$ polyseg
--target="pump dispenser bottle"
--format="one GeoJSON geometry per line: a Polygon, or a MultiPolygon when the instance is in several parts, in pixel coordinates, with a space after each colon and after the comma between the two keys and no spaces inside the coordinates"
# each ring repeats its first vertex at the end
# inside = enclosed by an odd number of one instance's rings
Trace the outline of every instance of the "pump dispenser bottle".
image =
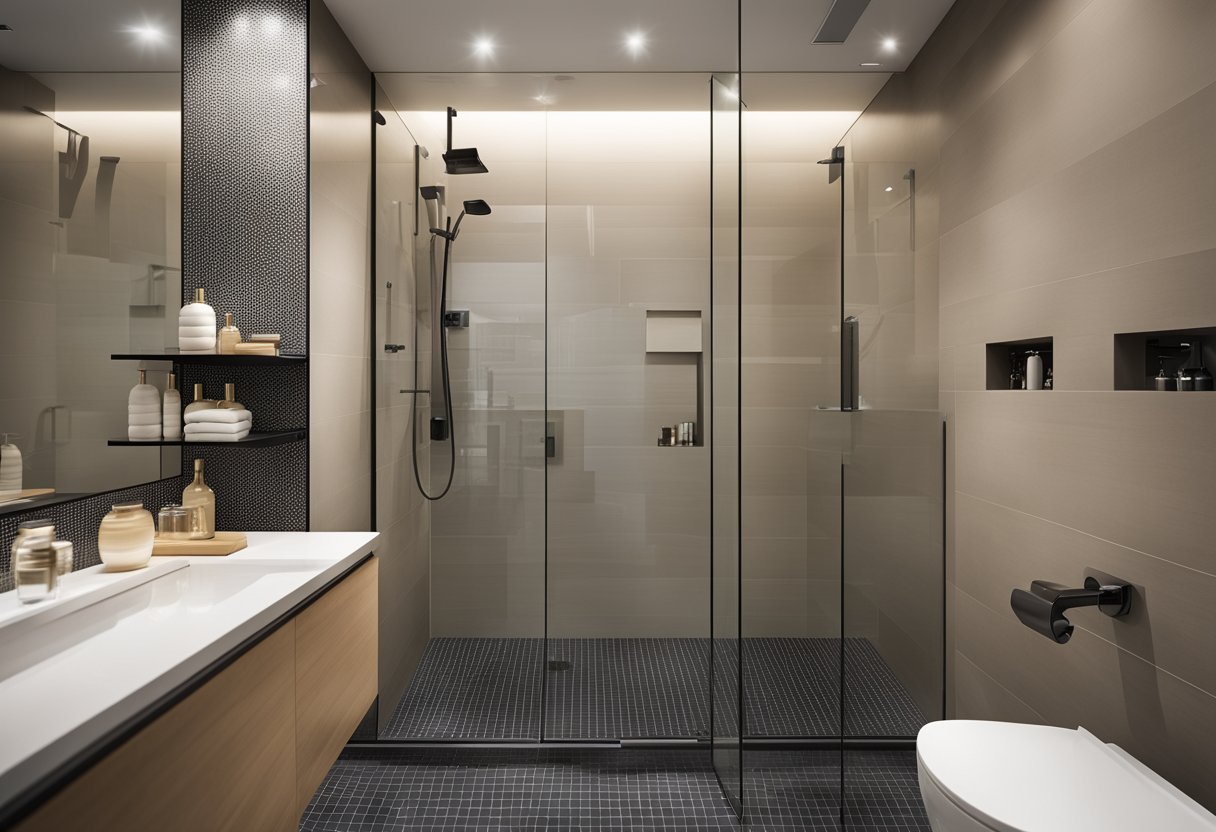
{"type": "Polygon", "coordinates": [[[203,385],[197,382],[194,386],[194,400],[185,407],[185,414],[189,414],[199,410],[212,409],[217,406],[217,402],[204,398],[203,385]]]}
{"type": "Polygon", "coordinates": [[[156,441],[161,439],[162,423],[162,406],[160,393],[157,388],[147,383],[147,369],[139,369],[139,383],[130,392],[128,402],[128,440],[133,441],[156,441]]]}
{"type": "Polygon", "coordinates": [[[214,309],[205,302],[205,290],[201,287],[195,290],[195,298],[193,302],[184,306],[179,313],[179,350],[184,353],[214,353],[216,349],[216,319],[214,309]]]}
{"type": "Polygon", "coordinates": [[[181,505],[188,512],[190,527],[190,539],[211,539],[215,537],[215,496],[213,490],[204,482],[204,460],[198,457],[194,462],[194,480],[183,492],[181,505]]]}
{"type": "Polygon", "coordinates": [[[218,354],[232,355],[237,353],[236,345],[241,343],[241,335],[240,331],[233,323],[233,313],[229,312],[225,314],[225,325],[220,331],[218,337],[218,354]]]}
{"type": "Polygon", "coordinates": [[[245,409],[243,404],[234,400],[235,392],[235,385],[232,383],[225,383],[225,395],[224,400],[218,402],[217,406],[222,409],[232,409],[241,410],[245,409]]]}
{"type": "Polygon", "coordinates": [[[175,373],[169,373],[162,401],[162,431],[164,440],[179,440],[182,436],[182,418],[181,395],[177,388],[177,382],[175,373]]]}

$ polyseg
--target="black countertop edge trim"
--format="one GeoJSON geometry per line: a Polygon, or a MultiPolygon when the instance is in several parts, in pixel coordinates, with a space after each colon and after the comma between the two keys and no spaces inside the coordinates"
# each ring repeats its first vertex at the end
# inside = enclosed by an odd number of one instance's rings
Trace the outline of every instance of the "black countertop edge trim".
{"type": "MultiPolygon", "coordinates": [[[[8,829],[32,813],[44,803],[120,745],[131,738],[220,673],[351,574],[376,556],[374,552],[369,552],[290,609],[264,626],[226,654],[198,672],[140,712],[89,745],[72,759],[11,799],[0,808],[0,829],[8,829]]],[[[194,753],[188,749],[180,749],[180,753],[194,753]]]]}

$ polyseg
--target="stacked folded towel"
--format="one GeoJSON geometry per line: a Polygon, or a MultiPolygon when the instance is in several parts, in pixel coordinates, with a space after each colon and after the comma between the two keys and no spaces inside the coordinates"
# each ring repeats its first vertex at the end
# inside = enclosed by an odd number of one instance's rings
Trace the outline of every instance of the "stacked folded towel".
{"type": "Polygon", "coordinates": [[[235,442],[244,438],[249,434],[252,424],[252,413],[245,409],[219,408],[209,408],[186,413],[184,431],[185,441],[208,442],[235,442]]]}

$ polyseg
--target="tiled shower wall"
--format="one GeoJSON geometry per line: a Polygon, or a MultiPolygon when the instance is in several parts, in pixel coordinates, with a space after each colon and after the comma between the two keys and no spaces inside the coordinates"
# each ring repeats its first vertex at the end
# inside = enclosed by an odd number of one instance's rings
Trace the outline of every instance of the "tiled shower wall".
{"type": "Polygon", "coordinates": [[[915,269],[940,275],[941,405],[949,420],[950,687],[954,716],[1083,726],[1134,754],[1210,808],[1216,808],[1216,624],[1210,599],[1216,591],[1216,516],[1210,511],[1212,471],[1216,468],[1216,395],[1113,390],[1113,333],[1216,325],[1216,177],[1209,138],[1216,129],[1216,6],[1180,0],[1146,4],[1130,0],[959,0],[906,74],[891,80],[853,132],[855,155],[915,162],[920,200],[915,269]],[[1009,591],[1041,578],[1078,586],[1090,571],[1110,573],[1136,585],[1132,614],[1113,620],[1093,610],[1073,610],[1074,637],[1063,647],[1022,626],[1009,609],[1009,591]],[[1055,391],[986,391],[985,343],[1042,336],[1054,337],[1055,391]]]}

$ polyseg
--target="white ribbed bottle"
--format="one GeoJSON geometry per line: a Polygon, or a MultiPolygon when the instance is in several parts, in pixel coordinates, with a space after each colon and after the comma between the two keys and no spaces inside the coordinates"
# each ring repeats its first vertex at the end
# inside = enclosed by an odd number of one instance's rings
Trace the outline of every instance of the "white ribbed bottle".
{"type": "Polygon", "coordinates": [[[195,289],[195,301],[182,307],[179,313],[179,350],[184,353],[214,353],[216,349],[216,317],[214,309],[205,302],[205,291],[202,287],[195,289]]]}
{"type": "Polygon", "coordinates": [[[139,382],[130,392],[128,402],[128,439],[132,441],[157,441],[161,439],[163,413],[160,393],[155,386],[148,384],[146,380],[147,370],[139,369],[139,382]]]}
{"type": "Polygon", "coordinates": [[[0,443],[0,493],[14,493],[22,491],[23,477],[23,465],[21,452],[15,444],[10,443],[10,434],[4,434],[3,439],[0,443]]]}
{"type": "Polygon", "coordinates": [[[181,395],[177,388],[175,373],[169,373],[166,387],[163,397],[162,422],[162,431],[164,440],[180,440],[182,436],[182,414],[181,395]]]}

